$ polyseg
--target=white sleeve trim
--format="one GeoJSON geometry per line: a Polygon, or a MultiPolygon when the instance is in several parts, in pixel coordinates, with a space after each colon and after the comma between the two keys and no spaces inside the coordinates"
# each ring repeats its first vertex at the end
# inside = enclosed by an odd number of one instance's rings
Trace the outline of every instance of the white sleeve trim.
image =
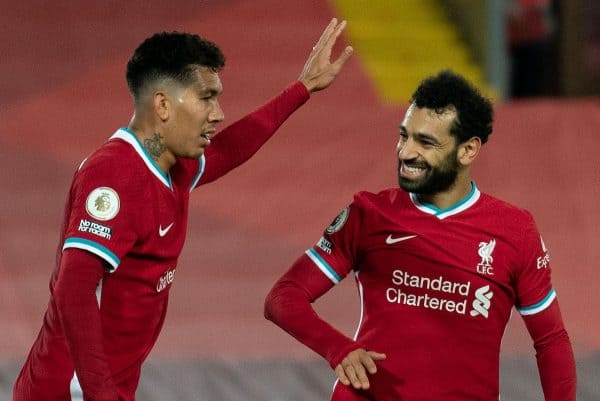
{"type": "Polygon", "coordinates": [[[554,289],[551,289],[547,295],[539,302],[533,305],[525,307],[519,308],[518,309],[521,315],[525,316],[530,315],[536,314],[548,308],[556,297],[556,293],[554,289]]]}
{"type": "Polygon", "coordinates": [[[120,260],[115,254],[105,247],[92,241],[86,239],[74,237],[70,237],[65,240],[64,244],[62,249],[64,250],[69,248],[73,248],[85,250],[98,256],[104,260],[112,266],[111,272],[114,272],[120,264],[120,260]]]}
{"type": "Polygon", "coordinates": [[[315,264],[334,284],[338,284],[341,280],[341,278],[338,274],[314,249],[311,248],[305,251],[305,253],[315,264]]]}

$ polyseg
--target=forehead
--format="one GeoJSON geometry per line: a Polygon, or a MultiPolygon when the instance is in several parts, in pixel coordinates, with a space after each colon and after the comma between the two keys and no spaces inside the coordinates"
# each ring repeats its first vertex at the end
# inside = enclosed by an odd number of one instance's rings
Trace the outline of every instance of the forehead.
{"type": "Polygon", "coordinates": [[[413,102],[408,109],[405,115],[401,125],[408,133],[425,133],[437,136],[439,137],[450,136],[450,128],[456,116],[456,112],[454,109],[450,108],[445,109],[442,113],[437,113],[435,110],[427,108],[419,108],[413,102]]]}
{"type": "Polygon", "coordinates": [[[218,73],[207,67],[201,66],[195,68],[196,80],[189,86],[195,91],[200,92],[217,93],[215,94],[221,93],[223,89],[221,81],[218,73]]]}

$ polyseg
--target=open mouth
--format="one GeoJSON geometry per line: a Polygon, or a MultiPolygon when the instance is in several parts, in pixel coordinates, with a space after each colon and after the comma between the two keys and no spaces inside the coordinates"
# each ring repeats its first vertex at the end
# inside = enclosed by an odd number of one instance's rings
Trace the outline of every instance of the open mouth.
{"type": "Polygon", "coordinates": [[[206,141],[207,145],[210,145],[211,141],[211,133],[203,133],[199,136],[202,138],[206,141]]]}
{"type": "Polygon", "coordinates": [[[425,175],[428,169],[427,166],[419,165],[407,164],[403,162],[401,165],[400,174],[401,172],[402,177],[408,178],[410,179],[419,178],[425,175]]]}

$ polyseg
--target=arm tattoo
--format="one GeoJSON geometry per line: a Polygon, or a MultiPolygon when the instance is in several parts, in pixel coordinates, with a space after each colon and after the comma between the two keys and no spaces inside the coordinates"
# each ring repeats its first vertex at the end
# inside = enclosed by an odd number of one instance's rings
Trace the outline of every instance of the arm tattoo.
{"type": "Polygon", "coordinates": [[[155,133],[153,137],[149,139],[144,139],[144,147],[148,152],[154,161],[158,161],[159,157],[165,152],[166,148],[162,141],[163,137],[159,133],[155,133]]]}

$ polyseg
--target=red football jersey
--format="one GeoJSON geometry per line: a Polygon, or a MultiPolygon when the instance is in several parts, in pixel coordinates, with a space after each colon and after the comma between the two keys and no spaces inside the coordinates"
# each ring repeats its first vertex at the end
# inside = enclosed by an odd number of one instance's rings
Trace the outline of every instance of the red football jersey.
{"type": "MultiPolygon", "coordinates": [[[[513,306],[524,315],[537,313],[548,307],[555,297],[550,278],[549,256],[532,217],[528,212],[481,193],[473,183],[471,193],[454,207],[442,210],[419,201],[417,196],[398,189],[391,189],[375,194],[363,192],[357,194],[352,204],[341,212],[326,230],[324,236],[306,254],[333,283],[337,283],[350,272],[354,273],[361,299],[361,315],[355,339],[366,348],[387,354],[386,360],[377,362],[378,372],[370,377],[371,385],[370,393],[378,400],[394,400],[497,401],[499,396],[499,356],[501,340],[513,306]]],[[[345,390],[338,384],[334,394],[345,390]]]]}
{"type": "MultiPolygon", "coordinates": [[[[176,274],[177,261],[185,241],[190,191],[197,186],[217,179],[246,161],[270,138],[289,116],[310,97],[302,82],[296,81],[279,94],[254,111],[226,128],[211,140],[212,144],[198,160],[179,158],[168,174],[162,172],[133,133],[126,129],[120,129],[101,147],[83,162],[74,176],[67,202],[57,261],[50,283],[50,290],[53,294],[59,276],[63,250],[71,248],[81,249],[95,254],[106,262],[107,269],[97,289],[97,297],[101,316],[103,344],[111,376],[122,400],[134,400],[142,364],[157,339],[165,318],[170,288],[176,274]]],[[[15,385],[14,398],[26,400],[62,401],[83,399],[82,390],[76,375],[54,295],[52,294],[42,327],[15,385]]]]}
{"type": "MultiPolygon", "coordinates": [[[[177,260],[183,246],[186,232],[189,194],[201,175],[204,165],[204,155],[198,160],[179,160],[168,176],[163,173],[147,153],[134,134],[125,129],[120,129],[100,148],[82,163],[73,180],[66,207],[64,224],[61,236],[62,249],[73,248],[83,249],[95,254],[105,260],[110,271],[104,275],[97,292],[102,322],[105,349],[115,382],[127,398],[133,399],[143,361],[156,341],[165,317],[169,290],[176,274],[177,260]]],[[[73,364],[68,352],[55,303],[51,301],[44,320],[44,324],[27,363],[35,362],[31,369],[24,368],[22,373],[32,375],[27,379],[35,388],[35,392],[47,399],[57,399],[57,394],[81,394],[74,372],[73,364]]],[[[49,286],[52,291],[58,278],[61,252],[49,286]]]]}

